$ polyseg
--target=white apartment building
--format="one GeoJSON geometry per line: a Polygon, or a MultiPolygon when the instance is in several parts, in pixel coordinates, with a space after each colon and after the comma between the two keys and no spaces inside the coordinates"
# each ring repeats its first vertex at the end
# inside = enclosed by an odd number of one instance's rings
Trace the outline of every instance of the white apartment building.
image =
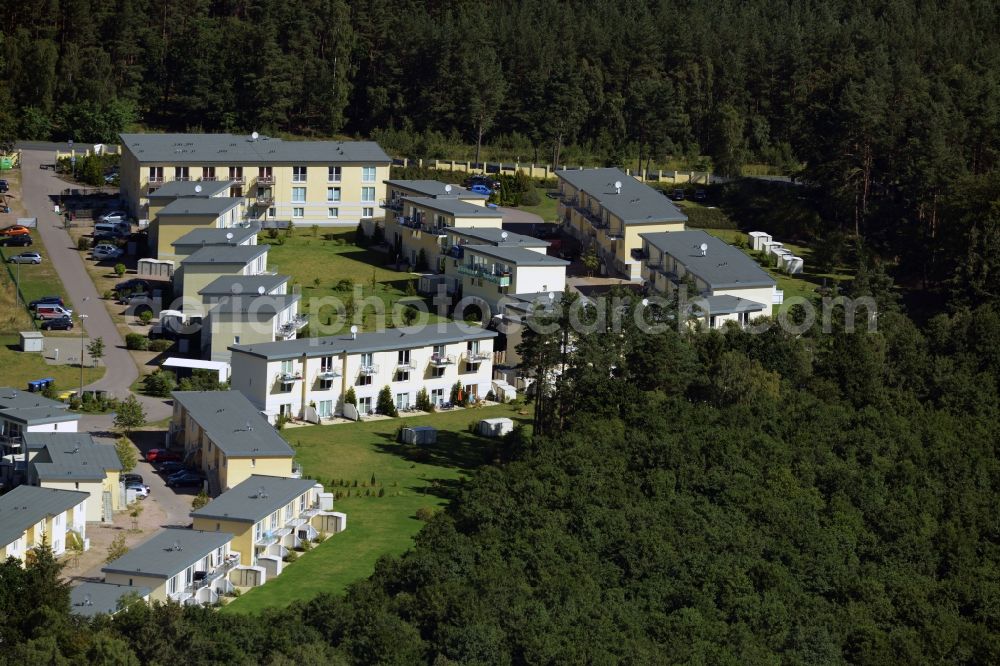
{"type": "Polygon", "coordinates": [[[45,488],[28,485],[21,485],[0,497],[0,551],[4,558],[13,557],[23,562],[28,552],[46,542],[56,556],[64,554],[67,548],[67,533],[74,532],[85,549],[89,544],[86,538],[86,509],[88,494],[83,492],[45,488]]]}
{"type": "Polygon", "coordinates": [[[464,395],[482,399],[490,391],[493,372],[493,343],[497,333],[452,322],[428,325],[420,329],[391,329],[370,333],[352,334],[230,347],[232,369],[231,388],[241,392],[273,422],[280,415],[317,421],[343,413],[343,400],[349,388],[354,388],[359,415],[374,413],[379,392],[388,385],[391,389],[397,408],[404,409],[415,404],[417,392],[424,387],[435,404],[448,403],[452,386],[461,382],[464,395]]]}
{"type": "Polygon", "coordinates": [[[466,245],[458,246],[457,251],[449,253],[449,258],[446,262],[446,275],[455,277],[460,286],[460,292],[463,299],[472,298],[481,299],[488,304],[493,314],[502,312],[501,302],[508,296],[564,291],[566,272],[569,262],[529,248],[486,245],[466,245]]]}

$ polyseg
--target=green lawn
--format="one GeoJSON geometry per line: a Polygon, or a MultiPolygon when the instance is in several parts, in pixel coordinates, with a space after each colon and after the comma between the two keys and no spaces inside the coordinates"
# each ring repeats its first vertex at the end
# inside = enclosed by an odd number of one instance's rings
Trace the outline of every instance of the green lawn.
{"type": "MultiPolygon", "coordinates": [[[[784,292],[785,304],[780,309],[784,309],[791,297],[800,297],[810,300],[816,296],[817,289],[823,286],[824,278],[828,286],[852,279],[854,275],[844,267],[840,266],[830,272],[823,273],[817,272],[811,264],[811,250],[807,247],[781,241],[786,248],[803,258],[805,269],[802,274],[792,276],[767,266],[763,268],[776,280],[778,288],[784,292]]],[[[735,230],[705,229],[706,232],[731,244],[741,244],[745,246],[748,241],[748,237],[745,233],[735,230]]]]}
{"type": "Polygon", "coordinates": [[[541,200],[541,204],[534,206],[520,206],[517,208],[538,215],[546,222],[554,222],[557,218],[557,199],[546,195],[550,192],[557,192],[543,187],[537,187],[536,190],[541,200]]]}
{"type": "MultiPolygon", "coordinates": [[[[0,384],[20,389],[25,389],[28,381],[49,377],[54,378],[57,389],[78,389],[80,381],[80,370],[78,365],[48,365],[39,353],[25,353],[18,351],[19,339],[16,335],[2,335],[0,339],[0,384]]],[[[89,384],[101,378],[105,372],[103,367],[94,368],[86,367],[84,371],[84,384],[89,384]]],[[[80,351],[79,340],[66,339],[66,346],[59,351],[65,357],[70,355],[78,358],[80,351]]]]}
{"type": "Polygon", "coordinates": [[[410,547],[413,536],[423,525],[414,515],[420,507],[439,507],[445,504],[448,486],[472,469],[492,459],[497,441],[482,438],[468,432],[469,424],[483,418],[505,416],[524,419],[513,406],[505,405],[478,409],[457,410],[424,416],[359,423],[286,429],[282,434],[296,448],[296,460],[302,464],[305,476],[319,479],[332,491],[351,492],[351,496],[335,501],[335,510],[347,513],[347,530],[331,537],[316,549],[303,555],[276,579],[244,595],[225,607],[226,612],[256,612],[268,607],[284,606],[296,600],[308,599],[322,592],[342,592],[347,585],[371,574],[379,557],[389,554],[400,554],[410,547]],[[414,447],[395,443],[395,434],[400,424],[436,426],[439,430],[437,445],[414,447]],[[376,488],[370,488],[370,478],[375,474],[376,488]],[[379,489],[384,489],[385,497],[376,497],[379,489]],[[351,487],[339,486],[342,479],[351,487]],[[364,497],[365,490],[375,496],[364,497]]]}
{"type": "MultiPolygon", "coordinates": [[[[277,240],[262,232],[258,242],[272,245],[268,257],[268,269],[293,277],[292,286],[300,286],[302,295],[300,311],[310,315],[310,327],[320,324],[335,327],[327,329],[325,334],[335,334],[349,327],[349,323],[336,327],[337,315],[333,307],[320,303],[317,299],[333,297],[342,302],[356,292],[354,288],[338,289],[338,284],[344,279],[360,288],[362,299],[374,295],[385,304],[386,314],[392,313],[392,305],[402,300],[418,301],[423,299],[406,295],[408,282],[417,287],[418,276],[412,273],[395,271],[385,265],[386,255],[353,245],[354,230],[333,230],[318,228],[305,227],[294,230],[290,236],[281,231],[277,240]],[[375,283],[374,292],[372,288],[373,278],[375,283]]],[[[375,326],[374,308],[365,308],[362,330],[373,330],[375,326]]],[[[428,304],[429,324],[439,320],[433,313],[435,308],[428,304]]]]}
{"type": "Polygon", "coordinates": [[[19,284],[21,292],[27,302],[46,295],[61,295],[67,303],[67,307],[73,308],[67,294],[64,289],[54,266],[49,261],[45,248],[41,243],[40,237],[36,236],[36,243],[31,248],[0,247],[0,257],[5,264],[8,258],[23,251],[38,251],[43,257],[42,263],[38,265],[30,264],[8,264],[10,273],[19,284]]]}

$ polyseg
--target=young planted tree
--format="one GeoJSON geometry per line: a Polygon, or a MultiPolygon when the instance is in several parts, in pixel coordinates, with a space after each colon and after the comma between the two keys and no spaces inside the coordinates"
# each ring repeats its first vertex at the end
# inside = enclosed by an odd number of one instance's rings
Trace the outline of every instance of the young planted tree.
{"type": "Polygon", "coordinates": [[[122,557],[130,551],[126,543],[126,539],[125,534],[120,533],[115,536],[108,548],[105,563],[110,563],[122,557]]]}
{"type": "Polygon", "coordinates": [[[146,413],[143,406],[134,395],[131,395],[119,404],[114,420],[114,424],[115,428],[121,431],[127,437],[136,429],[146,424],[146,413]]]}
{"type": "Polygon", "coordinates": [[[433,410],[433,406],[430,400],[429,395],[426,389],[422,387],[416,394],[415,406],[422,411],[429,412],[433,410]]]}
{"type": "Polygon", "coordinates": [[[398,412],[394,403],[391,386],[386,385],[379,393],[376,406],[376,413],[392,417],[398,416],[398,412]]]}
{"type": "Polygon", "coordinates": [[[97,367],[98,363],[105,353],[105,344],[102,337],[97,337],[90,342],[87,346],[87,351],[91,358],[94,367],[97,367]]]}
{"type": "Polygon", "coordinates": [[[347,404],[357,405],[357,400],[356,393],[353,387],[349,387],[344,397],[344,402],[347,404]]]}
{"type": "Polygon", "coordinates": [[[115,449],[122,467],[121,471],[126,473],[132,471],[135,467],[138,461],[138,456],[137,451],[130,440],[121,436],[115,443],[115,449]]]}

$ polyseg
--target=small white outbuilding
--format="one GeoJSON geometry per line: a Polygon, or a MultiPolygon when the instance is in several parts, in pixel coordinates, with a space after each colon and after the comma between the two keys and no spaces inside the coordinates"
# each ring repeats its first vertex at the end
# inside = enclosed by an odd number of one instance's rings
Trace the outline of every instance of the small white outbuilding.
{"type": "Polygon", "coordinates": [[[429,426],[415,426],[402,428],[400,435],[402,443],[414,445],[427,444],[434,444],[437,440],[437,430],[429,426]]]}
{"type": "Polygon", "coordinates": [[[492,418],[490,419],[484,419],[479,422],[478,429],[479,434],[488,437],[500,437],[513,431],[514,424],[511,418],[492,418]]]}

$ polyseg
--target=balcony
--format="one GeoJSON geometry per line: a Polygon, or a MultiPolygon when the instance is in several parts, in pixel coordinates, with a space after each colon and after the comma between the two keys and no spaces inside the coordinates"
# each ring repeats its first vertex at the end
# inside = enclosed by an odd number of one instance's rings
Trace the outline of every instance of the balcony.
{"type": "Polygon", "coordinates": [[[295,371],[293,372],[283,372],[279,374],[278,379],[280,383],[285,384],[290,384],[293,382],[302,380],[302,376],[301,372],[295,371]]]}
{"type": "Polygon", "coordinates": [[[165,180],[163,176],[150,176],[148,179],[148,183],[152,185],[153,184],[162,184],[165,180]]]}
{"type": "Polygon", "coordinates": [[[200,180],[203,181],[217,181],[217,177],[213,175],[211,176],[202,176],[200,180]]]}
{"type": "Polygon", "coordinates": [[[308,324],[308,316],[304,314],[298,314],[290,320],[280,325],[278,329],[278,336],[287,339],[295,334],[308,324]]]}
{"type": "Polygon", "coordinates": [[[388,201],[384,200],[380,200],[379,206],[384,209],[390,210],[398,212],[402,210],[403,206],[401,200],[392,200],[388,201]]]}
{"type": "Polygon", "coordinates": [[[455,364],[455,359],[454,355],[438,354],[433,354],[430,360],[430,365],[434,367],[443,367],[455,364]]]}
{"type": "Polygon", "coordinates": [[[259,206],[268,207],[272,206],[274,203],[274,199],[273,195],[269,194],[258,194],[255,198],[255,204],[259,206]]]}
{"type": "Polygon", "coordinates": [[[189,181],[191,179],[187,176],[175,176],[174,181],[178,181],[185,182],[189,181]]]}
{"type": "Polygon", "coordinates": [[[338,370],[330,368],[332,369],[322,371],[317,374],[317,378],[321,381],[331,381],[341,376],[341,374],[338,370]]]}
{"type": "Polygon", "coordinates": [[[492,353],[490,352],[475,350],[465,351],[465,359],[466,363],[479,363],[491,360],[492,358],[492,353]]]}
{"type": "Polygon", "coordinates": [[[408,372],[416,369],[416,363],[410,360],[405,361],[396,363],[396,370],[400,372],[408,372]]]}
{"type": "Polygon", "coordinates": [[[379,366],[376,364],[362,364],[360,367],[360,373],[363,375],[374,375],[378,374],[379,370],[379,366]]]}
{"type": "MultiPolygon", "coordinates": [[[[210,571],[206,572],[204,576],[200,578],[196,578],[192,587],[196,590],[210,585],[227,574],[231,570],[240,565],[241,556],[239,552],[235,552],[229,554],[224,562],[210,571]]],[[[196,572],[196,575],[203,572],[196,572]]]]}
{"type": "Polygon", "coordinates": [[[269,174],[263,175],[258,175],[256,181],[258,185],[273,185],[275,181],[273,175],[269,174]]]}
{"type": "Polygon", "coordinates": [[[457,270],[461,274],[481,278],[489,282],[496,284],[501,287],[506,287],[510,285],[512,275],[508,272],[502,273],[496,272],[486,267],[479,267],[478,265],[464,264],[459,266],[457,270]]]}

